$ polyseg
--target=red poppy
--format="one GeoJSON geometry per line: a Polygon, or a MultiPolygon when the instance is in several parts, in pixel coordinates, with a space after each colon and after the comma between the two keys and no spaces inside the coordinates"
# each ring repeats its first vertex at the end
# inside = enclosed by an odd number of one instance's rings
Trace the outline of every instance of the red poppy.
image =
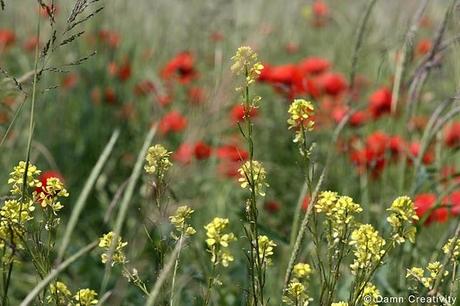
{"type": "Polygon", "coordinates": [[[190,163],[192,159],[194,150],[192,145],[186,143],[182,143],[179,147],[174,153],[173,155],[173,159],[178,162],[185,165],[190,163]]]}
{"type": "Polygon", "coordinates": [[[238,161],[243,161],[247,159],[248,157],[248,152],[243,149],[242,149],[235,145],[224,145],[217,148],[217,157],[223,160],[238,161]]]}
{"type": "Polygon", "coordinates": [[[238,170],[241,166],[242,162],[240,161],[222,160],[218,165],[218,172],[224,176],[230,178],[234,178],[239,176],[238,170]]]}
{"type": "Polygon", "coordinates": [[[16,41],[16,37],[14,33],[11,31],[7,29],[0,29],[0,48],[5,48],[11,46],[16,41]]]}
{"type": "Polygon", "coordinates": [[[201,160],[209,158],[212,150],[211,147],[202,141],[198,141],[195,145],[194,150],[194,154],[196,159],[201,160]]]}
{"type": "Polygon", "coordinates": [[[187,125],[187,120],[183,115],[176,111],[172,111],[164,115],[159,124],[159,128],[162,133],[166,134],[170,132],[181,132],[187,125]]]}
{"type": "Polygon", "coordinates": [[[450,147],[456,147],[460,146],[460,122],[454,122],[449,126],[445,129],[444,138],[445,144],[450,147]]]}
{"type": "Polygon", "coordinates": [[[437,198],[435,194],[429,193],[423,193],[415,196],[414,201],[415,210],[417,215],[420,219],[425,218],[426,214],[430,213],[425,222],[425,225],[429,225],[433,222],[437,222],[442,223],[448,221],[448,211],[446,207],[440,207],[433,210],[433,206],[436,202],[437,198]]]}
{"type": "Polygon", "coordinates": [[[146,96],[150,94],[155,92],[155,86],[153,82],[149,80],[145,79],[147,80],[143,80],[137,83],[134,88],[134,94],[137,96],[146,96]]]}
{"type": "Polygon", "coordinates": [[[299,94],[302,84],[302,78],[299,70],[296,65],[290,64],[276,66],[272,66],[265,64],[258,79],[258,80],[262,82],[266,82],[270,84],[278,91],[286,95],[290,98],[292,98],[299,94]]]}
{"type": "MultiPolygon", "coordinates": [[[[410,158],[409,163],[412,163],[412,160],[416,158],[420,153],[421,146],[419,142],[412,142],[409,147],[409,151],[411,159],[410,158]]],[[[423,164],[428,165],[432,164],[434,161],[435,157],[432,151],[428,150],[425,153],[425,154],[422,159],[423,164]]]]}
{"type": "Polygon", "coordinates": [[[370,96],[369,101],[369,111],[373,118],[378,118],[384,114],[386,113],[390,113],[391,111],[392,99],[392,94],[390,90],[386,87],[381,87],[381,88],[377,90],[370,96]]]}
{"type": "Polygon", "coordinates": [[[428,53],[432,48],[432,43],[430,39],[426,39],[426,38],[420,40],[417,45],[416,48],[417,55],[423,56],[424,55],[428,53]]]}
{"type": "Polygon", "coordinates": [[[163,79],[167,80],[176,79],[182,84],[186,84],[195,79],[198,75],[194,67],[195,62],[194,58],[190,52],[185,51],[180,53],[170,60],[161,71],[161,75],[163,79]]]}
{"type": "Polygon", "coordinates": [[[313,17],[314,17],[313,21],[313,25],[317,27],[320,27],[325,25],[329,16],[329,9],[325,2],[321,0],[315,0],[312,6],[313,17]]]}
{"type": "Polygon", "coordinates": [[[317,75],[322,73],[328,70],[330,66],[330,65],[329,61],[320,57],[310,57],[303,60],[299,63],[299,68],[304,72],[311,75],[317,75]]]}
{"type": "Polygon", "coordinates": [[[255,118],[258,114],[258,112],[256,108],[252,108],[248,111],[247,111],[245,106],[238,104],[233,107],[231,111],[231,116],[232,122],[236,123],[241,122],[245,119],[245,116],[249,116],[251,118],[255,118]]]}
{"type": "Polygon", "coordinates": [[[305,211],[307,210],[311,200],[312,199],[308,196],[307,196],[303,199],[302,204],[302,210],[305,211]]]}
{"type": "Polygon", "coordinates": [[[264,209],[268,212],[273,214],[278,212],[280,209],[280,205],[277,201],[273,200],[269,200],[264,203],[264,209]]]}
{"type": "Polygon", "coordinates": [[[400,156],[404,152],[406,145],[405,141],[400,136],[396,135],[397,136],[392,136],[389,141],[389,149],[392,155],[392,157],[396,157],[400,156]]]}
{"type": "Polygon", "coordinates": [[[128,80],[131,76],[132,71],[131,68],[131,64],[126,60],[119,68],[118,66],[117,75],[118,79],[123,82],[128,80]]]}
{"type": "Polygon", "coordinates": [[[347,83],[343,75],[339,73],[335,73],[329,72],[321,76],[319,80],[321,88],[322,88],[323,92],[332,96],[337,96],[344,92],[347,88],[347,83]]]}
{"type": "Polygon", "coordinates": [[[156,98],[159,104],[164,107],[170,105],[172,101],[172,97],[168,95],[157,95],[156,98]]]}
{"type": "Polygon", "coordinates": [[[117,101],[117,98],[116,93],[114,89],[110,87],[107,87],[104,92],[104,98],[106,103],[114,105],[117,101]]]}
{"type": "Polygon", "coordinates": [[[450,207],[450,212],[451,212],[453,216],[459,216],[460,214],[460,191],[454,191],[444,199],[444,203],[450,207]]]}

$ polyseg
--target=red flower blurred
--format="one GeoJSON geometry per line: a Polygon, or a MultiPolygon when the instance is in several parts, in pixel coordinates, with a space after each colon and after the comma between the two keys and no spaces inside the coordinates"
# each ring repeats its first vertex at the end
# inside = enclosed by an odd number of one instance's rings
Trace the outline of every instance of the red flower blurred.
{"type": "Polygon", "coordinates": [[[460,191],[454,191],[444,199],[443,203],[449,207],[450,209],[451,214],[454,216],[459,216],[460,214],[460,191]]]}
{"type": "Polygon", "coordinates": [[[182,143],[179,147],[174,153],[173,155],[173,159],[185,165],[190,163],[192,159],[194,150],[192,146],[191,145],[186,143],[182,143]]]}
{"type": "Polygon", "coordinates": [[[23,47],[27,52],[31,52],[35,51],[36,48],[39,44],[39,40],[37,36],[31,36],[27,38],[23,45],[23,47]]]}
{"type": "Polygon", "coordinates": [[[273,214],[278,212],[280,209],[280,204],[274,200],[269,200],[264,203],[264,209],[268,212],[273,214]]]}
{"type": "Polygon", "coordinates": [[[11,46],[16,41],[16,37],[14,33],[11,31],[7,29],[0,29],[0,48],[5,48],[11,46]]]}
{"type": "Polygon", "coordinates": [[[172,111],[164,115],[159,124],[159,128],[162,133],[166,134],[170,132],[179,132],[183,130],[187,125],[187,120],[183,115],[176,111],[172,111]]]}
{"type": "Polygon", "coordinates": [[[424,38],[426,39],[421,39],[418,43],[416,47],[416,53],[421,56],[426,54],[430,51],[432,47],[432,43],[430,39],[424,38]]]}
{"type": "MultiPolygon", "coordinates": [[[[412,163],[412,160],[418,157],[420,153],[421,146],[419,142],[412,142],[409,147],[409,151],[411,159],[410,158],[409,163],[412,163]]],[[[428,149],[425,153],[425,154],[422,159],[423,164],[428,165],[433,163],[435,158],[433,152],[429,150],[428,149]]]]}
{"type": "Polygon", "coordinates": [[[415,196],[414,200],[414,204],[417,215],[421,219],[425,218],[427,213],[430,213],[426,220],[424,224],[428,225],[435,221],[441,223],[448,221],[448,211],[445,207],[441,207],[434,209],[434,205],[436,202],[436,195],[431,193],[423,193],[415,196]]]}
{"type": "Polygon", "coordinates": [[[315,0],[312,6],[313,17],[314,17],[313,21],[313,25],[319,27],[324,26],[329,16],[329,9],[325,2],[321,0],[315,0]]]}
{"type": "Polygon", "coordinates": [[[211,147],[202,141],[198,141],[195,145],[194,150],[194,154],[196,159],[201,160],[209,158],[211,154],[211,147]]]}
{"type": "Polygon", "coordinates": [[[324,92],[332,96],[337,96],[344,92],[347,88],[347,83],[343,75],[339,73],[334,73],[330,72],[321,76],[319,80],[320,84],[321,87],[324,92]]]}
{"type": "Polygon", "coordinates": [[[194,67],[194,62],[195,62],[194,58],[190,52],[185,51],[180,53],[170,60],[161,71],[162,78],[166,80],[177,79],[180,83],[184,84],[188,83],[197,77],[197,73],[194,67]]]}
{"type": "Polygon", "coordinates": [[[243,161],[247,159],[248,157],[248,152],[243,149],[242,149],[235,145],[224,145],[217,148],[217,157],[223,160],[238,161],[243,161]]]}
{"type": "Polygon", "coordinates": [[[289,54],[294,54],[298,52],[299,50],[299,45],[295,43],[291,42],[288,42],[285,47],[286,52],[289,54]]]}
{"type": "Polygon", "coordinates": [[[258,114],[258,112],[256,108],[252,108],[248,111],[247,111],[245,106],[238,104],[233,107],[231,111],[231,116],[232,122],[236,123],[235,124],[244,120],[245,116],[249,116],[251,118],[255,118],[258,114]]]}
{"type": "Polygon", "coordinates": [[[302,210],[305,211],[307,210],[311,200],[312,199],[308,196],[307,196],[303,199],[302,206],[302,210]]]}
{"type": "Polygon", "coordinates": [[[445,144],[450,147],[456,147],[460,146],[460,122],[454,122],[449,126],[445,129],[444,138],[445,144]]]}
{"type": "Polygon", "coordinates": [[[78,82],[78,75],[75,73],[70,73],[66,75],[63,78],[61,83],[64,89],[69,90],[75,88],[78,82]]]}
{"type": "Polygon", "coordinates": [[[381,88],[377,90],[370,96],[369,101],[369,110],[373,118],[378,118],[384,114],[387,113],[391,112],[392,96],[391,91],[386,87],[381,87],[381,88]]]}
{"type": "Polygon", "coordinates": [[[116,103],[117,102],[117,98],[116,93],[114,89],[110,87],[107,87],[104,92],[104,98],[105,102],[112,105],[116,103]]]}
{"type": "Polygon", "coordinates": [[[170,105],[172,101],[172,97],[168,95],[157,95],[156,98],[159,104],[164,107],[165,106],[170,105]]]}
{"type": "Polygon", "coordinates": [[[125,61],[117,70],[117,76],[119,80],[123,82],[127,80],[131,77],[132,70],[131,69],[131,64],[128,62],[130,61],[125,60],[125,61]]]}
{"type": "Polygon", "coordinates": [[[322,73],[328,70],[330,66],[330,65],[329,61],[320,57],[310,57],[303,60],[299,63],[299,67],[302,72],[312,75],[317,75],[322,73]]]}

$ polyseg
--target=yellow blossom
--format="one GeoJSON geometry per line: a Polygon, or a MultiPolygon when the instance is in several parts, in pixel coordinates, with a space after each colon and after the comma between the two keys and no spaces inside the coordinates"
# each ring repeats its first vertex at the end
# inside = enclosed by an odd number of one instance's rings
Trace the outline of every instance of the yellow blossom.
{"type": "Polygon", "coordinates": [[[50,285],[50,293],[47,297],[47,301],[51,306],[51,304],[58,305],[67,305],[72,296],[72,294],[65,283],[58,281],[50,285]]]}
{"type": "Polygon", "coordinates": [[[309,264],[303,263],[299,263],[293,266],[293,274],[295,278],[300,279],[304,279],[309,277],[312,272],[312,270],[309,264]]]}
{"type": "Polygon", "coordinates": [[[359,227],[352,232],[351,237],[350,245],[354,246],[355,250],[354,251],[355,258],[353,263],[350,267],[355,275],[359,269],[367,269],[372,268],[375,264],[379,263],[384,253],[383,247],[385,244],[385,240],[379,235],[378,231],[373,228],[371,224],[364,224],[359,227]]]}
{"type": "Polygon", "coordinates": [[[85,306],[96,305],[98,302],[97,298],[97,294],[94,290],[88,289],[81,289],[75,294],[74,298],[76,302],[76,306],[85,306]]]}
{"type": "Polygon", "coordinates": [[[380,291],[371,283],[367,283],[361,295],[361,297],[368,297],[368,300],[363,298],[362,301],[363,305],[366,306],[377,306],[377,303],[374,301],[377,301],[380,296],[380,291]]]}
{"type": "MultiPolygon", "coordinates": [[[[231,71],[236,75],[241,75],[242,73],[245,77],[245,82],[244,86],[248,86],[254,83],[260,74],[263,66],[258,60],[257,54],[249,47],[243,46],[239,47],[236,53],[232,58],[233,63],[231,67],[231,71]]],[[[236,89],[241,91],[242,86],[236,89]]]]}
{"type": "Polygon", "coordinates": [[[259,162],[254,160],[255,161],[247,161],[240,167],[238,171],[240,175],[239,181],[242,188],[250,188],[248,189],[262,196],[265,196],[265,188],[269,186],[266,182],[266,172],[263,164],[259,162]]]}
{"type": "MultiPolygon", "coordinates": [[[[110,232],[103,235],[99,240],[99,247],[103,249],[104,253],[101,255],[101,259],[102,263],[106,263],[109,259],[109,253],[112,246],[113,240],[115,234],[114,232],[110,232]]],[[[112,266],[118,263],[122,264],[126,262],[126,258],[123,251],[127,244],[127,242],[123,242],[121,237],[117,237],[117,241],[112,255],[112,266]]]]}
{"type": "Polygon", "coordinates": [[[442,248],[444,253],[447,254],[452,251],[451,258],[452,261],[456,261],[457,259],[460,255],[460,239],[457,239],[455,245],[452,249],[452,245],[454,241],[454,239],[449,239],[447,243],[442,248]]]}
{"type": "Polygon", "coordinates": [[[206,243],[208,245],[208,249],[211,254],[211,262],[215,265],[221,264],[226,268],[230,262],[234,260],[232,255],[228,252],[229,243],[236,240],[235,234],[231,233],[226,233],[224,232],[229,224],[229,220],[223,218],[215,217],[210,223],[205,226],[207,236],[206,243]]]}
{"type": "MultiPolygon", "coordinates": [[[[8,180],[8,184],[12,186],[10,192],[15,195],[20,195],[22,192],[23,183],[24,179],[24,175],[26,171],[26,162],[20,161],[18,165],[14,167],[12,172],[10,173],[10,177],[8,180]]],[[[28,188],[36,188],[41,187],[41,182],[37,178],[38,174],[39,176],[41,172],[34,164],[29,163],[27,171],[26,183],[28,188]]]]}
{"type": "Polygon", "coordinates": [[[41,191],[37,193],[34,193],[35,200],[44,208],[48,206],[52,209],[55,214],[63,207],[59,200],[59,197],[68,197],[69,195],[64,185],[59,178],[53,177],[47,179],[46,186],[42,186],[41,191]]]}
{"type": "Polygon", "coordinates": [[[410,198],[406,196],[402,196],[394,200],[390,208],[386,209],[391,212],[387,220],[393,228],[393,233],[392,237],[395,242],[399,244],[403,243],[407,237],[411,243],[415,242],[416,227],[414,226],[413,221],[418,220],[418,216],[417,216],[415,211],[414,204],[410,198]]]}
{"type": "Polygon", "coordinates": [[[284,303],[295,306],[300,305],[308,305],[309,303],[309,297],[307,294],[305,285],[297,281],[293,281],[288,284],[288,285],[285,291],[284,295],[282,299],[284,303]]]}
{"type": "Polygon", "coordinates": [[[267,263],[267,264],[271,263],[271,259],[270,258],[274,253],[273,254],[274,247],[278,246],[277,245],[265,235],[261,235],[258,237],[258,241],[259,255],[260,259],[264,264],[267,263]]]}
{"type": "Polygon", "coordinates": [[[146,164],[144,167],[145,171],[150,174],[156,174],[160,180],[163,179],[166,173],[172,165],[172,164],[169,158],[172,152],[167,151],[167,149],[158,143],[157,145],[152,146],[148,149],[146,157],[146,164]]]}
{"type": "Polygon", "coordinates": [[[348,303],[347,302],[339,301],[341,302],[336,302],[331,304],[331,306],[348,306],[348,303]]]}
{"type": "Polygon", "coordinates": [[[314,110],[313,104],[309,101],[302,99],[295,99],[291,104],[288,111],[290,115],[289,119],[287,121],[289,125],[289,129],[294,129],[296,132],[294,142],[304,143],[305,137],[304,132],[313,130],[314,124],[312,117],[314,110]]]}
{"type": "MultiPolygon", "coordinates": [[[[169,217],[171,223],[175,226],[177,231],[182,235],[190,236],[196,233],[195,229],[187,223],[187,221],[191,216],[193,214],[194,210],[193,210],[187,206],[181,206],[176,210],[175,215],[169,217]]],[[[177,235],[172,236],[176,239],[178,239],[177,235]]]]}

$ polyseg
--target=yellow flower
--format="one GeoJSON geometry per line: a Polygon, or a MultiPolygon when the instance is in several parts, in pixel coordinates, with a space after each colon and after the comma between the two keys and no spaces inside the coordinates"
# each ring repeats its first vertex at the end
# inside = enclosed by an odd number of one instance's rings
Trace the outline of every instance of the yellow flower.
{"type": "MultiPolygon", "coordinates": [[[[406,278],[410,279],[414,279],[418,282],[422,284],[426,288],[431,289],[431,288],[438,276],[443,266],[440,262],[436,261],[437,262],[432,262],[428,264],[426,271],[428,275],[425,275],[424,269],[417,267],[413,267],[406,273],[406,278]]],[[[442,277],[449,275],[448,271],[445,271],[442,277]]]]}
{"type": "Polygon", "coordinates": [[[295,99],[291,104],[288,111],[290,117],[287,121],[289,125],[289,129],[294,129],[296,132],[294,142],[304,143],[305,137],[304,132],[311,131],[313,130],[314,124],[312,117],[314,110],[313,104],[309,101],[302,99],[295,99]]]}
{"type": "MultiPolygon", "coordinates": [[[[176,211],[175,215],[169,217],[169,220],[170,218],[172,224],[176,227],[176,229],[181,235],[185,235],[190,236],[196,233],[195,229],[188,224],[187,221],[191,216],[193,214],[194,210],[193,210],[187,206],[180,206],[176,211]]],[[[172,236],[176,239],[178,239],[179,238],[175,235],[172,236]]]]}
{"type": "Polygon", "coordinates": [[[404,242],[406,238],[413,243],[415,242],[416,227],[414,226],[413,221],[418,220],[418,216],[417,216],[415,211],[414,204],[410,198],[406,196],[402,196],[394,200],[390,208],[386,209],[391,212],[387,220],[393,228],[393,239],[398,245],[404,242]]]}
{"type": "MultiPolygon", "coordinates": [[[[239,47],[236,53],[232,58],[233,63],[231,67],[231,71],[236,75],[241,75],[242,73],[245,77],[245,86],[248,86],[255,82],[255,81],[259,76],[263,67],[263,66],[258,60],[257,54],[249,47],[243,46],[239,47]]],[[[240,86],[237,90],[241,90],[240,86]]]]}
{"type": "Polygon", "coordinates": [[[94,290],[88,289],[81,289],[75,294],[74,298],[76,302],[76,306],[85,306],[96,305],[98,302],[97,298],[97,294],[94,290]]]}
{"type": "Polygon", "coordinates": [[[31,215],[35,208],[34,204],[32,200],[22,203],[17,200],[6,200],[0,210],[0,247],[2,248],[6,245],[21,249],[23,248],[22,241],[21,237],[24,235],[25,231],[24,224],[28,221],[32,220],[34,218],[31,215]]]}
{"type": "Polygon", "coordinates": [[[254,192],[262,196],[265,196],[265,188],[269,186],[266,182],[266,172],[264,168],[262,163],[255,161],[247,161],[240,167],[238,171],[240,175],[239,181],[242,188],[249,188],[249,190],[254,192]]]}
{"type": "Polygon", "coordinates": [[[236,240],[235,234],[231,233],[226,233],[224,232],[227,227],[229,223],[229,220],[223,218],[215,217],[210,223],[205,226],[207,238],[205,243],[208,245],[208,249],[211,254],[211,262],[216,265],[218,264],[222,264],[222,266],[227,267],[229,263],[234,260],[232,254],[226,249],[229,247],[229,243],[236,240]]]}
{"type": "MultiPolygon", "coordinates": [[[[103,235],[99,240],[99,247],[106,251],[101,255],[101,259],[102,263],[106,263],[109,259],[109,253],[113,242],[113,238],[115,234],[113,231],[103,235]]],[[[123,251],[127,244],[127,242],[123,242],[121,237],[117,237],[117,243],[114,249],[112,256],[112,266],[118,263],[123,264],[127,261],[123,251]]]]}
{"type": "Polygon", "coordinates": [[[66,305],[70,299],[72,295],[71,291],[68,288],[65,283],[58,281],[50,285],[50,293],[47,297],[47,301],[49,304],[62,305],[66,305]]]}
{"type": "Polygon", "coordinates": [[[308,305],[309,303],[309,297],[306,292],[306,287],[301,283],[297,281],[293,281],[289,283],[287,288],[282,299],[284,303],[295,306],[300,305],[308,305]]]}
{"type": "Polygon", "coordinates": [[[160,180],[164,178],[164,176],[169,169],[172,165],[172,164],[169,158],[172,153],[166,150],[166,148],[159,144],[152,146],[148,149],[146,157],[146,164],[144,167],[145,171],[150,174],[156,174],[160,180]]]}
{"type": "MultiPolygon", "coordinates": [[[[453,247],[451,259],[452,261],[456,261],[457,259],[460,255],[460,239],[457,239],[454,247],[453,247]]],[[[442,248],[444,253],[447,254],[451,251],[453,242],[454,242],[454,239],[449,239],[447,243],[442,248]]]]}
{"type": "MultiPolygon", "coordinates": [[[[12,172],[10,173],[10,177],[7,184],[12,185],[10,192],[15,195],[19,195],[22,193],[22,189],[23,185],[24,175],[26,171],[26,162],[20,161],[18,165],[14,167],[12,172]]],[[[36,188],[41,187],[41,182],[36,178],[41,172],[34,164],[29,163],[27,171],[27,176],[26,181],[27,187],[32,188],[36,188]]]]}
{"type": "Polygon", "coordinates": [[[354,253],[355,259],[351,267],[353,273],[356,274],[358,270],[363,269],[367,269],[372,268],[375,264],[379,263],[384,253],[383,247],[385,244],[385,240],[379,235],[378,231],[373,228],[371,224],[364,224],[359,227],[352,232],[351,237],[350,245],[354,246],[355,250],[354,253]]]}
{"type": "Polygon", "coordinates": [[[341,302],[332,303],[331,306],[348,306],[348,303],[347,302],[339,301],[341,302]]]}
{"type": "Polygon", "coordinates": [[[278,246],[277,245],[265,235],[259,235],[258,238],[259,257],[261,261],[265,264],[265,263],[269,264],[271,263],[271,259],[270,258],[274,253],[273,254],[274,247],[278,246]]]}
{"type": "Polygon", "coordinates": [[[322,191],[319,196],[317,202],[315,205],[316,212],[320,213],[323,212],[327,215],[331,215],[332,211],[332,208],[336,202],[338,198],[338,196],[337,192],[327,191],[322,191]]]}
{"type": "Polygon", "coordinates": [[[309,264],[303,263],[297,263],[293,268],[293,274],[295,278],[302,279],[308,278],[312,272],[312,270],[309,264]]]}
{"type": "Polygon", "coordinates": [[[48,178],[46,182],[46,186],[42,186],[40,193],[34,193],[35,200],[44,208],[48,206],[52,209],[55,214],[62,209],[62,205],[59,201],[59,197],[68,197],[69,195],[64,185],[59,178],[54,177],[48,178]]]}
{"type": "Polygon", "coordinates": [[[363,305],[368,306],[376,306],[378,305],[374,302],[377,301],[380,296],[380,291],[371,283],[367,283],[361,295],[361,297],[371,297],[369,300],[365,299],[363,299],[363,305]]]}

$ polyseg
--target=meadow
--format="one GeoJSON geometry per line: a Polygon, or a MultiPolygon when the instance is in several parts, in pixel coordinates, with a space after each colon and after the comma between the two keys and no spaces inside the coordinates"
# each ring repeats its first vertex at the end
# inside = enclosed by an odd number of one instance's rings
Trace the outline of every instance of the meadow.
{"type": "Polygon", "coordinates": [[[374,305],[460,305],[460,122],[459,3],[455,0],[286,0],[135,0],[0,0],[0,305],[116,305],[248,305],[343,306],[374,305]]]}

